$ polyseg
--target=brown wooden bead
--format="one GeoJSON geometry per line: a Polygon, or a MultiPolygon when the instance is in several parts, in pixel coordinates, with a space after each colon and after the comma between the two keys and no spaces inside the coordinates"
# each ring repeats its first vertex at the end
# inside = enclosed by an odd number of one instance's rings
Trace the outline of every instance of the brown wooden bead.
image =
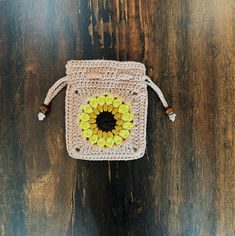
{"type": "Polygon", "coordinates": [[[41,112],[45,114],[49,112],[50,112],[50,106],[48,105],[43,104],[39,106],[40,113],[41,112]]]}
{"type": "Polygon", "coordinates": [[[167,107],[165,110],[165,114],[167,114],[167,115],[171,113],[174,113],[174,111],[172,107],[167,107]]]}

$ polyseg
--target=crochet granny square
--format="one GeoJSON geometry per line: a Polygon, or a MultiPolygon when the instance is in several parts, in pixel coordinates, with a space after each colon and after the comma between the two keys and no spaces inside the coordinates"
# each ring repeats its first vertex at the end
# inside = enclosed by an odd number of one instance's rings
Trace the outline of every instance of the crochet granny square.
{"type": "Polygon", "coordinates": [[[65,123],[66,131],[66,144],[67,150],[70,156],[77,159],[92,160],[131,160],[140,158],[144,155],[146,146],[146,129],[148,100],[147,85],[151,86],[157,93],[166,109],[166,112],[171,120],[175,120],[175,115],[172,108],[169,108],[159,88],[145,75],[146,71],[144,64],[137,62],[124,62],[104,60],[91,60],[79,61],[71,60],[66,65],[66,76],[55,83],[49,91],[44,103],[40,109],[39,120],[44,119],[49,109],[49,103],[60,90],[67,85],[66,96],[66,119],[65,123]]]}

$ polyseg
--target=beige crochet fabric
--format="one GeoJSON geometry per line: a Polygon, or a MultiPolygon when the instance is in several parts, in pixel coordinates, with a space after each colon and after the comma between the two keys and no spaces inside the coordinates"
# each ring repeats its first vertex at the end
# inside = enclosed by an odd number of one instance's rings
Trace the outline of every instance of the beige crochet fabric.
{"type": "MultiPolygon", "coordinates": [[[[143,156],[145,152],[146,142],[146,133],[147,111],[148,102],[147,89],[147,85],[151,86],[159,96],[165,108],[169,107],[161,91],[146,75],[146,70],[144,64],[137,62],[124,62],[105,60],[93,60],[77,61],[73,60],[67,62],[66,69],[66,76],[55,83],[50,89],[44,102],[45,105],[49,105],[54,96],[64,87],[67,85],[66,96],[66,119],[65,123],[66,129],[66,142],[67,150],[70,156],[77,159],[94,160],[130,160],[137,159],[143,156]],[[134,116],[133,121],[134,126],[130,130],[130,135],[125,139],[121,145],[114,145],[111,147],[104,147],[102,148],[97,145],[91,143],[88,139],[82,136],[82,130],[79,126],[79,121],[78,117],[81,112],[81,106],[89,103],[89,97],[97,97],[101,94],[112,94],[115,98],[120,97],[124,104],[130,104],[130,111],[134,116]]],[[[175,118],[175,114],[171,111],[168,116],[173,122],[175,118]]],[[[39,120],[45,119],[45,113],[39,112],[39,120]]]]}

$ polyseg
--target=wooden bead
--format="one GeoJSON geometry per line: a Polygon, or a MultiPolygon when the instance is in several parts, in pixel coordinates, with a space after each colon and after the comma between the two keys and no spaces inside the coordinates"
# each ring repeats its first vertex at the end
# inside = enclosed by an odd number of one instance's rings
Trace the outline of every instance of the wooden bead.
{"type": "Polygon", "coordinates": [[[50,112],[50,106],[48,105],[43,104],[39,106],[40,113],[41,112],[45,114],[49,112],[50,112]]]}
{"type": "Polygon", "coordinates": [[[165,114],[167,114],[167,115],[171,113],[174,113],[174,111],[172,107],[167,107],[165,110],[165,114]]]}

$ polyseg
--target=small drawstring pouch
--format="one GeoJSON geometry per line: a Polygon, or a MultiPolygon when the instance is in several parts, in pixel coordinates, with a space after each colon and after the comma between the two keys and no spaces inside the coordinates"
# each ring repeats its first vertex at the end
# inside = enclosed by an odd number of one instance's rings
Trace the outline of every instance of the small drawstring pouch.
{"type": "Polygon", "coordinates": [[[58,80],[49,90],[43,105],[40,106],[40,110],[38,114],[38,118],[41,122],[50,110],[50,104],[53,98],[66,86],[65,110],[66,146],[69,155],[75,159],[92,160],[131,160],[140,158],[144,155],[146,146],[146,130],[148,99],[147,86],[149,86],[156,92],[165,108],[165,112],[171,121],[174,121],[176,116],[172,108],[169,107],[160,89],[146,74],[146,69],[143,63],[135,62],[124,62],[105,60],[72,60],[67,62],[66,67],[66,76],[58,80]]]}

